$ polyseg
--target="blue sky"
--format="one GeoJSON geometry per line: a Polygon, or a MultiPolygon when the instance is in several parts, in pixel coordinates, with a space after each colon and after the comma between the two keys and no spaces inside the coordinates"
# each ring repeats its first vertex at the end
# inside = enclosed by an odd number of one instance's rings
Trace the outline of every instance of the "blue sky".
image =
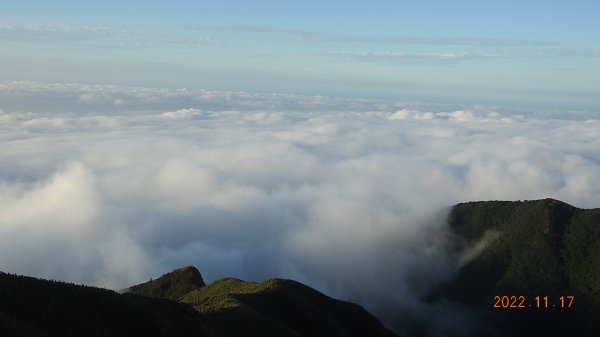
{"type": "Polygon", "coordinates": [[[596,109],[600,106],[600,27],[596,16],[600,11],[600,3],[593,1],[255,1],[149,1],[142,3],[130,1],[77,2],[73,1],[20,1],[4,4],[0,19],[0,65],[3,69],[0,80],[19,80],[136,85],[158,87],[177,87],[369,97],[390,99],[565,106],[596,109]]]}

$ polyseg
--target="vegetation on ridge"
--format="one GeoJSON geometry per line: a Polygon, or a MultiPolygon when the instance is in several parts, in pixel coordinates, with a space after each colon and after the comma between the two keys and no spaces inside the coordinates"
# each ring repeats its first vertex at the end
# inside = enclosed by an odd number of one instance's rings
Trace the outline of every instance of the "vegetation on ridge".
{"type": "Polygon", "coordinates": [[[388,330],[371,314],[359,305],[334,299],[296,281],[277,279],[268,280],[260,283],[248,282],[230,278],[220,280],[190,293],[183,297],[182,302],[192,304],[215,329],[208,330],[215,336],[229,336],[233,335],[254,336],[372,336],[396,336],[388,330]]]}
{"type": "Polygon", "coordinates": [[[188,306],[171,301],[128,294],[119,294],[111,290],[38,279],[30,277],[0,273],[0,336],[62,337],[101,336],[111,337],[154,336],[161,337],[182,336],[199,337],[206,336],[200,314],[188,306]]]}
{"type": "Polygon", "coordinates": [[[433,297],[437,299],[441,296],[464,303],[479,310],[506,335],[572,334],[574,330],[583,336],[595,336],[600,328],[594,317],[600,312],[600,209],[580,209],[553,199],[518,202],[496,201],[463,203],[453,207],[448,220],[451,231],[456,236],[454,241],[463,240],[462,247],[472,247],[483,240],[490,231],[498,234],[496,239],[488,241],[484,250],[461,268],[454,279],[443,286],[433,297]],[[493,308],[494,296],[523,296],[526,302],[526,308],[512,309],[493,308]],[[560,308],[560,296],[576,296],[573,308],[560,308]],[[535,296],[550,298],[550,308],[536,308],[535,296]]]}
{"type": "Polygon", "coordinates": [[[164,298],[175,300],[179,299],[186,294],[201,287],[205,286],[204,281],[198,269],[192,266],[188,266],[178,269],[166,274],[155,280],[130,287],[127,292],[134,294],[151,297],[164,298]]]}
{"type": "Polygon", "coordinates": [[[131,293],[120,294],[109,290],[0,273],[0,336],[39,336],[43,337],[86,336],[192,336],[199,337],[270,336],[274,337],[323,336],[343,337],[364,336],[395,336],[372,315],[358,305],[333,299],[309,287],[294,281],[274,279],[259,283],[248,282],[232,279],[223,279],[206,286],[198,285],[184,296],[179,296],[181,289],[198,284],[189,280],[197,280],[200,274],[194,267],[186,267],[164,275],[160,278],[131,288],[150,296],[142,296],[131,293]],[[181,298],[181,302],[157,297],[164,295],[181,298]]]}

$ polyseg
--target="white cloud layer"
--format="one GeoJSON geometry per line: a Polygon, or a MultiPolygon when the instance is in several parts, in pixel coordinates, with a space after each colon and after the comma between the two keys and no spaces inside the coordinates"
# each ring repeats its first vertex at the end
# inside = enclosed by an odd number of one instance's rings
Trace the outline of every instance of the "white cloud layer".
{"type": "Polygon", "coordinates": [[[53,97],[69,97],[71,108],[66,112],[0,108],[0,260],[0,270],[122,289],[182,265],[195,264],[208,281],[227,276],[256,280],[278,276],[298,279],[333,295],[359,302],[379,313],[395,314],[381,317],[400,326],[408,319],[444,320],[437,308],[420,302],[420,296],[454,270],[459,261],[448,256],[442,248],[445,207],[468,200],[557,198],[583,208],[600,206],[600,123],[595,118],[540,118],[541,112],[530,115],[487,107],[474,107],[447,111],[440,105],[398,104],[318,97],[128,88],[66,86],[49,88],[28,83],[4,84],[0,91],[5,97],[47,100],[53,97]],[[110,104],[118,98],[126,102],[150,102],[159,107],[188,103],[178,109],[152,111],[110,104]],[[77,108],[102,101],[109,102],[85,113],[77,113],[77,108]]]}

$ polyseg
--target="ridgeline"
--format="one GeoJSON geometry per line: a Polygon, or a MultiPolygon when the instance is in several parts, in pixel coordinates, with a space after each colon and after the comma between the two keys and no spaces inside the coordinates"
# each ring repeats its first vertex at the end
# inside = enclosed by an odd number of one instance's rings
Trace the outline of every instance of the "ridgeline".
{"type": "Polygon", "coordinates": [[[234,279],[224,279],[205,285],[198,270],[193,267],[185,267],[164,275],[157,279],[132,287],[123,294],[104,289],[0,273],[0,336],[64,337],[71,336],[105,337],[129,336],[183,336],[210,337],[255,336],[292,337],[304,336],[325,337],[383,336],[390,337],[396,336],[384,327],[377,318],[358,305],[333,299],[305,285],[291,280],[273,279],[260,283],[246,282],[234,279]]]}

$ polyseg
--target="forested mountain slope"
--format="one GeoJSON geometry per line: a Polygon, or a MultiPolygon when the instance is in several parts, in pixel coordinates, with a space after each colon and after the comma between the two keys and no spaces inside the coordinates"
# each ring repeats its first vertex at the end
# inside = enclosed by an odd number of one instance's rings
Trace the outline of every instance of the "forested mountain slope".
{"type": "Polygon", "coordinates": [[[600,313],[600,209],[580,209],[553,199],[522,202],[496,201],[463,203],[453,207],[448,220],[452,236],[453,249],[479,250],[472,259],[466,261],[454,279],[444,285],[432,298],[444,297],[464,303],[473,308],[489,322],[496,330],[508,335],[536,336],[561,334],[584,336],[596,336],[600,329],[597,318],[600,313]],[[515,296],[515,301],[509,296],[515,296]]]}

